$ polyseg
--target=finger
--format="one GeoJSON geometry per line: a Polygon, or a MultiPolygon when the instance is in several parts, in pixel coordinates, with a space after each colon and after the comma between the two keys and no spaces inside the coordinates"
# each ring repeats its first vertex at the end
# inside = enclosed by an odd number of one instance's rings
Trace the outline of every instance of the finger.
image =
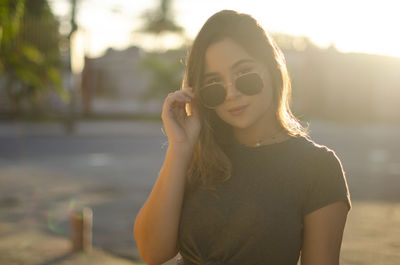
{"type": "Polygon", "coordinates": [[[191,102],[192,98],[188,95],[183,93],[184,92],[179,91],[179,92],[180,93],[176,92],[168,96],[166,100],[168,104],[171,104],[176,101],[181,102],[185,102],[183,103],[190,102],[191,102]]]}
{"type": "Polygon", "coordinates": [[[163,107],[162,116],[162,117],[166,118],[170,118],[176,115],[179,115],[184,114],[185,110],[184,108],[185,106],[186,101],[182,99],[177,98],[173,97],[175,98],[170,97],[172,98],[166,102],[163,107]]]}
{"type": "Polygon", "coordinates": [[[184,99],[191,100],[191,97],[183,92],[184,91],[179,90],[168,94],[167,99],[165,100],[171,101],[169,102],[176,100],[180,100],[184,99]]]}
{"type": "Polygon", "coordinates": [[[177,95],[193,96],[194,96],[194,93],[187,89],[180,89],[182,90],[177,90],[168,94],[168,97],[173,97],[177,95]]]}
{"type": "Polygon", "coordinates": [[[171,96],[167,99],[165,104],[164,105],[164,111],[167,112],[173,111],[178,109],[182,109],[184,112],[185,104],[190,102],[190,100],[189,100],[182,95],[173,95],[175,96],[171,96]]]}
{"type": "Polygon", "coordinates": [[[194,93],[192,89],[193,88],[187,87],[183,88],[180,90],[187,95],[192,96],[190,97],[194,97],[194,93]]]}
{"type": "Polygon", "coordinates": [[[177,94],[180,94],[185,96],[189,98],[193,98],[194,97],[194,93],[190,90],[188,88],[184,88],[182,89],[178,91],[177,90],[177,94]]]}
{"type": "Polygon", "coordinates": [[[178,91],[172,96],[178,99],[184,99],[190,101],[192,100],[192,98],[190,94],[187,94],[183,91],[178,91]]]}

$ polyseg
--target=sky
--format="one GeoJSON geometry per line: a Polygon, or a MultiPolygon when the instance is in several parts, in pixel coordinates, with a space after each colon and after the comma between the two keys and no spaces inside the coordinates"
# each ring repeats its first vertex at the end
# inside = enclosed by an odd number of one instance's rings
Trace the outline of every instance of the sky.
{"type": "MultiPolygon", "coordinates": [[[[268,32],[280,32],[300,36],[307,36],[316,44],[322,47],[327,47],[332,44],[341,52],[356,52],[377,54],[400,57],[400,17],[398,13],[400,6],[400,0],[337,0],[333,1],[321,0],[287,0],[265,1],[248,0],[244,1],[230,0],[174,0],[173,5],[177,23],[184,27],[187,35],[193,39],[204,23],[211,15],[223,9],[231,9],[252,15],[264,28],[268,32]]],[[[77,19],[79,30],[75,40],[75,52],[80,55],[85,54],[91,57],[101,56],[108,48],[123,49],[133,45],[140,45],[144,47],[151,47],[155,40],[150,38],[143,38],[133,31],[141,26],[140,14],[145,10],[156,6],[159,1],[155,0],[78,0],[78,6],[77,19]]],[[[64,18],[68,15],[70,6],[68,0],[49,0],[50,5],[56,15],[64,18]]],[[[167,43],[167,47],[173,47],[177,45],[176,39],[171,37],[167,43]]],[[[67,30],[68,26],[64,24],[61,30],[67,30]]]]}

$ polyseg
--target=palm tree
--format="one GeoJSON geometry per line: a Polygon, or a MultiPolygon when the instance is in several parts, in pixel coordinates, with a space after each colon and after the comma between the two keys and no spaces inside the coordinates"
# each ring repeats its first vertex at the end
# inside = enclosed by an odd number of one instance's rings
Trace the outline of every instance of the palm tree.
{"type": "Polygon", "coordinates": [[[187,43],[189,42],[184,31],[184,28],[179,25],[175,21],[172,9],[172,0],[160,0],[159,5],[153,9],[147,10],[141,16],[144,22],[142,27],[137,32],[143,33],[154,37],[157,47],[151,47],[157,52],[149,53],[141,60],[141,68],[145,71],[150,71],[152,76],[148,89],[143,95],[142,99],[147,100],[157,98],[162,98],[170,92],[179,88],[181,82],[181,78],[184,72],[184,64],[182,64],[181,59],[185,56],[187,43]],[[164,36],[169,33],[171,33],[183,39],[183,46],[173,51],[171,50],[167,51],[167,47],[163,47],[162,41],[164,36]]]}
{"type": "Polygon", "coordinates": [[[152,49],[159,50],[165,50],[165,48],[162,41],[167,34],[172,34],[181,39],[182,39],[182,43],[186,44],[188,41],[183,27],[180,26],[175,20],[175,16],[173,12],[172,5],[172,0],[160,0],[159,5],[151,9],[146,10],[142,13],[141,18],[143,22],[142,27],[135,31],[134,34],[141,33],[147,36],[152,36],[156,40],[153,42],[159,45],[156,47],[152,47],[152,49]]]}
{"type": "Polygon", "coordinates": [[[140,30],[143,32],[155,34],[161,34],[165,32],[181,33],[183,32],[183,28],[177,24],[174,20],[171,7],[173,1],[169,0],[160,0],[160,5],[154,9],[147,10],[141,15],[144,20],[144,27],[140,30]]]}

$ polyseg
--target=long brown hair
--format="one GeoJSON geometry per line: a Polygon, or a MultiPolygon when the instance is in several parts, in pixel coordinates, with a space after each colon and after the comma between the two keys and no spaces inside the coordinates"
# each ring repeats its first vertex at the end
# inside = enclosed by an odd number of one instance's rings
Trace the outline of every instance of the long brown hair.
{"type": "Polygon", "coordinates": [[[186,62],[186,72],[182,86],[190,86],[195,94],[195,99],[191,102],[198,110],[202,126],[199,138],[195,147],[188,171],[188,187],[200,186],[215,191],[218,183],[228,180],[231,176],[232,168],[230,161],[224,151],[224,145],[230,145],[233,136],[231,126],[220,119],[214,111],[206,108],[198,101],[199,95],[199,89],[202,85],[202,78],[204,71],[206,49],[212,44],[227,38],[235,42],[254,58],[262,62],[269,71],[272,78],[274,93],[273,100],[277,121],[290,136],[308,136],[308,132],[300,123],[290,110],[291,92],[291,84],[284,56],[280,49],[254,18],[249,15],[230,10],[222,10],[209,18],[200,30],[193,43],[186,62]]]}

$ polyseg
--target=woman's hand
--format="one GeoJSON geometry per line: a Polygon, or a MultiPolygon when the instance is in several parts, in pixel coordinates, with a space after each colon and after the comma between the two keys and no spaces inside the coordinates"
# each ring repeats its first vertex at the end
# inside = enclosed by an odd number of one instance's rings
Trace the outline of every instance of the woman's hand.
{"type": "Polygon", "coordinates": [[[201,126],[200,120],[198,114],[198,112],[190,102],[194,97],[191,87],[187,87],[168,94],[164,102],[162,113],[161,115],[170,146],[178,146],[192,150],[198,138],[201,126]],[[186,111],[186,104],[189,104],[190,113],[190,117],[186,111]]]}

